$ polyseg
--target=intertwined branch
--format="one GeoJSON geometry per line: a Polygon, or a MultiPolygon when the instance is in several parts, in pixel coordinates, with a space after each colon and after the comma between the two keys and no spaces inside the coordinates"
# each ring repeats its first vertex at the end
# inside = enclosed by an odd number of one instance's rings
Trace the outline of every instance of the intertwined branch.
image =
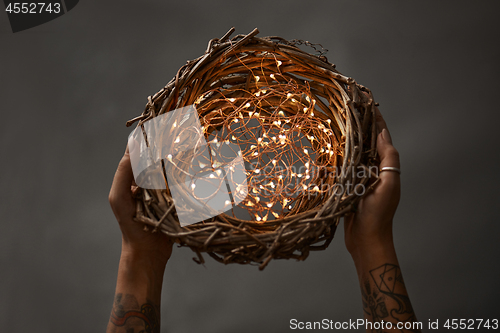
{"type": "MultiPolygon", "coordinates": [[[[278,37],[255,38],[258,30],[229,39],[234,28],[221,38],[211,40],[204,55],[187,63],[165,87],[149,99],[143,114],[127,123],[128,127],[138,121],[138,126],[155,117],[175,109],[194,104],[198,111],[204,135],[213,152],[221,152],[221,146],[239,147],[246,165],[245,172],[248,190],[240,199],[239,207],[248,213],[244,216],[233,209],[205,221],[183,227],[179,224],[169,189],[163,190],[142,189],[137,198],[137,211],[136,220],[167,234],[183,246],[188,246],[198,254],[197,262],[204,262],[201,252],[206,252],[221,263],[258,263],[262,270],[272,258],[305,260],[311,250],[324,250],[331,241],[340,218],[354,208],[360,197],[359,193],[340,191],[348,186],[367,186],[371,177],[359,176],[376,163],[376,150],[375,105],[370,91],[337,71],[323,56],[314,56],[298,48],[298,44],[311,45],[307,42],[287,41],[278,37]]],[[[215,169],[213,157],[207,156],[205,161],[198,159],[201,169],[215,169]]],[[[195,197],[195,184],[183,190],[195,197]]],[[[232,198],[239,197],[236,191],[232,198]]]]}

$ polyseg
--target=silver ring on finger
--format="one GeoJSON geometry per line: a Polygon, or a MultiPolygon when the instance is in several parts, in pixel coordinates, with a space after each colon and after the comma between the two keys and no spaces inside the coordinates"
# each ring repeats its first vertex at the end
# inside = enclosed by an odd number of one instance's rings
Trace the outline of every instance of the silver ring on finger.
{"type": "Polygon", "coordinates": [[[385,167],[381,168],[380,172],[388,171],[397,172],[399,174],[401,174],[401,170],[399,168],[393,167],[385,167]]]}

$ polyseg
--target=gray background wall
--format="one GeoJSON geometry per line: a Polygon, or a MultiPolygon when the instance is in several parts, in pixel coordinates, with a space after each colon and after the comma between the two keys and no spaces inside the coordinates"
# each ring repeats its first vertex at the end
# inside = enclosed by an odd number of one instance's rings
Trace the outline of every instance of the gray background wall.
{"type": "MultiPolygon", "coordinates": [[[[202,55],[209,39],[222,36],[232,25],[242,34],[259,27],[261,36],[272,35],[309,40],[329,49],[328,57],[340,71],[372,89],[386,119],[402,160],[403,197],[395,220],[395,240],[404,276],[419,320],[455,318],[498,318],[499,310],[499,174],[498,139],[499,132],[498,79],[500,72],[498,5],[496,1],[174,1],[82,1],[75,9],[57,20],[20,33],[11,33],[5,13],[0,15],[0,327],[1,332],[104,332],[113,298],[120,247],[120,233],[106,199],[115,169],[125,147],[128,132],[124,122],[142,112],[147,97],[160,89],[186,61],[202,55]]],[[[354,267],[343,241],[342,226],[328,250],[312,254],[305,262],[275,261],[263,272],[249,266],[224,266],[209,259],[204,268],[191,260],[193,254],[188,248],[176,248],[165,273],[162,332],[289,332],[289,320],[316,321],[326,318],[339,321],[362,318],[360,295],[354,267]]]]}

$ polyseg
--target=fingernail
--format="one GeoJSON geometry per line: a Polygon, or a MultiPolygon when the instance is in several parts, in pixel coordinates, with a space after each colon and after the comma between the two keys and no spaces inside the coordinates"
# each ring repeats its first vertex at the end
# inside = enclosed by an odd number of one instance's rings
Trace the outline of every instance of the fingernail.
{"type": "Polygon", "coordinates": [[[392,140],[390,135],[388,131],[384,128],[381,133],[382,133],[382,136],[384,140],[392,144],[392,140]]]}

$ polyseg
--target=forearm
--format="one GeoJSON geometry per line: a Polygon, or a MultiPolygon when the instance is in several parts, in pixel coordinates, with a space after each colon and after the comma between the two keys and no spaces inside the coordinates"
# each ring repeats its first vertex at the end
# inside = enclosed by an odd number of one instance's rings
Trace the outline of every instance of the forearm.
{"type": "Polygon", "coordinates": [[[122,251],[119,267],[114,303],[106,333],[117,332],[139,332],[156,333],[160,332],[160,310],[161,294],[163,275],[165,264],[152,258],[131,254],[126,251],[122,251]]]}
{"type": "MultiPolygon", "coordinates": [[[[373,323],[377,322],[392,323],[392,330],[399,332],[421,332],[416,326],[407,323],[416,323],[416,319],[403,279],[391,237],[391,241],[378,245],[372,245],[366,249],[362,249],[352,254],[358,275],[361,290],[364,316],[367,321],[373,323]],[[410,329],[404,327],[411,327],[410,329]]],[[[367,332],[391,331],[386,324],[385,330],[378,330],[376,325],[373,326],[367,325],[367,332]]]]}

